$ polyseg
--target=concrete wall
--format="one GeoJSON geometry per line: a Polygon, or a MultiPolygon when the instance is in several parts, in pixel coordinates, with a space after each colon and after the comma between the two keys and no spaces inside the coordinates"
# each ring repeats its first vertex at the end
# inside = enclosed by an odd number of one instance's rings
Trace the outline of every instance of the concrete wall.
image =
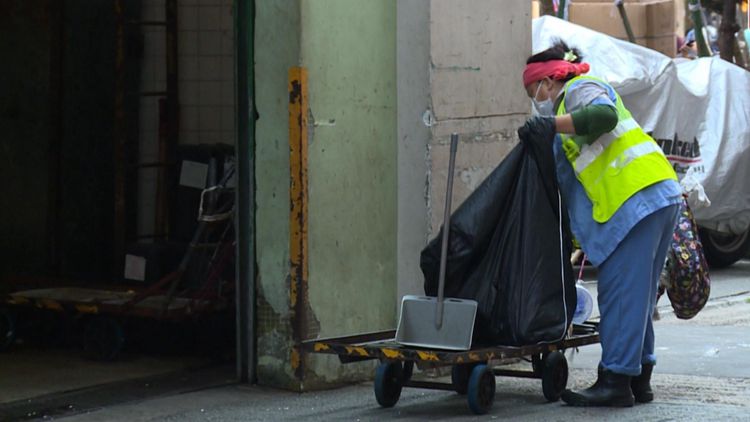
{"type": "MultiPolygon", "coordinates": [[[[319,325],[319,332],[312,331],[307,335],[323,337],[389,329],[395,326],[396,294],[396,211],[397,192],[396,87],[396,0],[318,0],[302,2],[302,65],[309,70],[309,89],[311,125],[309,149],[310,198],[309,233],[310,266],[309,287],[311,309],[319,325]]],[[[314,358],[310,360],[309,384],[315,374],[326,380],[340,380],[357,372],[357,366],[341,366],[337,359],[314,358]]]]}
{"type": "Polygon", "coordinates": [[[519,79],[530,47],[530,5],[484,0],[419,0],[401,1],[333,0],[301,0],[292,2],[257,1],[256,30],[256,98],[259,117],[256,133],[258,281],[258,374],[260,383],[296,389],[308,389],[369,376],[372,363],[343,367],[336,358],[317,355],[307,357],[305,385],[296,384],[290,360],[292,315],[289,309],[289,161],[287,71],[297,64],[309,69],[309,308],[307,338],[345,335],[395,327],[398,297],[405,293],[422,292],[418,253],[442,220],[448,137],[454,130],[462,135],[456,187],[456,206],[493,169],[516,142],[516,129],[525,119],[530,108],[519,79]]]}
{"type": "Polygon", "coordinates": [[[309,330],[304,337],[339,335],[390,328],[395,324],[396,269],[396,136],[395,1],[316,0],[293,2],[261,1],[256,2],[256,98],[259,117],[256,132],[257,228],[258,290],[258,377],[260,383],[295,389],[311,388],[370,376],[371,364],[342,366],[335,357],[308,356],[305,385],[296,384],[290,361],[292,343],[289,295],[289,160],[287,72],[290,67],[300,65],[308,69],[309,81],[309,267],[309,330]]]}
{"type": "Polygon", "coordinates": [[[300,47],[300,16],[299,1],[256,1],[255,42],[255,85],[257,110],[259,115],[256,125],[256,205],[257,307],[258,382],[262,384],[295,389],[294,380],[288,353],[292,347],[289,292],[289,197],[290,171],[289,167],[288,78],[288,68],[299,65],[300,47]]]}
{"type": "Polygon", "coordinates": [[[530,105],[520,81],[525,61],[531,49],[530,26],[530,5],[525,2],[500,2],[493,0],[415,0],[399,3],[398,74],[399,203],[398,230],[398,296],[423,293],[423,281],[419,265],[419,253],[430,238],[436,235],[442,223],[447,175],[449,135],[457,131],[461,140],[457,157],[453,204],[454,209],[480,184],[517,142],[516,129],[526,120],[530,105]]]}
{"type": "Polygon", "coordinates": [[[430,12],[431,0],[398,1],[397,55],[398,119],[398,215],[397,230],[398,282],[397,299],[406,294],[423,294],[422,274],[419,265],[420,252],[428,240],[429,228],[428,212],[429,190],[428,178],[430,165],[428,161],[428,147],[431,137],[431,130],[428,125],[431,114],[430,65],[431,46],[430,39],[430,12]],[[428,124],[423,120],[428,117],[428,124]]]}
{"type": "Polygon", "coordinates": [[[439,229],[443,216],[450,132],[457,132],[462,136],[457,156],[453,208],[457,207],[462,201],[497,165],[517,141],[516,129],[527,119],[530,103],[522,86],[521,77],[526,59],[531,50],[530,25],[530,5],[526,2],[499,2],[495,0],[431,0],[431,38],[430,76],[432,107],[434,121],[429,149],[430,161],[430,190],[428,209],[432,237],[439,229]]]}

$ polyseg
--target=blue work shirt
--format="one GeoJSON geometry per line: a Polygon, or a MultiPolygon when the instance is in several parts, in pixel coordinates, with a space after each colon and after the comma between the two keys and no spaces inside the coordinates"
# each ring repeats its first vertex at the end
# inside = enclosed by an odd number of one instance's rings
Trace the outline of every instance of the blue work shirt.
{"type": "MultiPolygon", "coordinates": [[[[568,210],[573,235],[577,239],[587,256],[589,261],[598,266],[606,260],[635,225],[645,217],[660,209],[675,204],[679,204],[681,200],[681,186],[674,180],[665,180],[645,188],[628,199],[606,223],[598,223],[593,218],[593,206],[582,185],[576,177],[574,171],[563,150],[561,137],[557,135],[553,144],[559,188],[568,210]]],[[[613,89],[609,86],[588,80],[574,82],[569,88],[566,100],[566,109],[571,112],[589,104],[602,104],[614,106],[616,99],[613,89]]]]}

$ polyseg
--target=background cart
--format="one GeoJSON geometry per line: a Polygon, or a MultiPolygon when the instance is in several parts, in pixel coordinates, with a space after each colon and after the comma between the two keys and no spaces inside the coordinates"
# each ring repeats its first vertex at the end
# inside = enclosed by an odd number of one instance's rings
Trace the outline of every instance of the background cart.
{"type": "Polygon", "coordinates": [[[42,314],[54,314],[53,320],[64,324],[56,324],[57,335],[69,335],[68,330],[57,327],[83,326],[83,346],[87,356],[99,360],[112,360],[118,355],[125,342],[124,323],[138,321],[188,322],[201,320],[210,321],[212,316],[231,311],[234,305],[233,261],[235,248],[233,215],[234,203],[234,190],[224,186],[231,175],[230,171],[217,186],[203,190],[198,217],[199,222],[192,239],[177,269],[168,274],[149,287],[135,289],[128,287],[115,288],[59,287],[24,290],[10,293],[0,303],[0,351],[13,345],[23,321],[42,314]]]}

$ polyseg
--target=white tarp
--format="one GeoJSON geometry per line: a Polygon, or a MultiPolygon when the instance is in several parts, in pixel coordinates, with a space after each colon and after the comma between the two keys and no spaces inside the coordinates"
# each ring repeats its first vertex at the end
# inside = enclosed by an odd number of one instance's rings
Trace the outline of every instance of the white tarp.
{"type": "Polygon", "coordinates": [[[702,184],[711,203],[711,207],[695,209],[696,218],[702,227],[738,234],[750,228],[750,72],[716,57],[685,61],[674,60],[655,51],[549,16],[533,20],[532,40],[534,53],[547,49],[557,37],[579,49],[591,67],[590,75],[604,79],[618,91],[627,107],[641,126],[658,141],[681,178],[691,168],[697,180],[702,184]]]}

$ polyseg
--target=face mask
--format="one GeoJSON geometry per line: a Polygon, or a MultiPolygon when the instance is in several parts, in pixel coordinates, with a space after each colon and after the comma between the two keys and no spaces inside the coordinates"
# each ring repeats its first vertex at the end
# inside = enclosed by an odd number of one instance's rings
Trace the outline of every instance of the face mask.
{"type": "Polygon", "coordinates": [[[537,98],[539,91],[541,87],[541,81],[532,100],[532,110],[533,114],[540,116],[554,116],[554,104],[552,100],[548,98],[546,100],[538,101],[537,98]]]}

